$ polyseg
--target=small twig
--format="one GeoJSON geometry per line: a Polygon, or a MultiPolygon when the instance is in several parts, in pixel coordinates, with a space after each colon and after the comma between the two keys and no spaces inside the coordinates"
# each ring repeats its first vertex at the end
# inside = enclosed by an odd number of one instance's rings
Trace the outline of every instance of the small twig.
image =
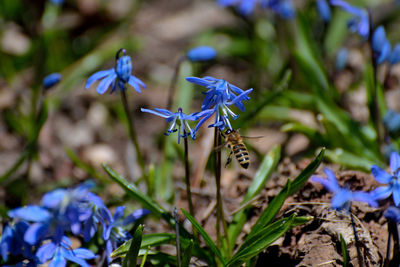
{"type": "Polygon", "coordinates": [[[176,241],[177,259],[178,267],[182,266],[181,265],[181,259],[180,242],[179,225],[179,221],[177,211],[176,205],[174,208],[173,216],[174,214],[175,225],[176,237],[176,241]]]}

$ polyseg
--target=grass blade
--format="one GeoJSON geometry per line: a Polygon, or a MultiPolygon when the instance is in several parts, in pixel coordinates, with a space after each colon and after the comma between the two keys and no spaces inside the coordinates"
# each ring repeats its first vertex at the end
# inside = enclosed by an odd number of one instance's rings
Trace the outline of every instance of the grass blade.
{"type": "Polygon", "coordinates": [[[136,266],[137,258],[141,245],[142,239],[142,235],[144,226],[140,225],[136,230],[132,239],[132,241],[128,252],[125,257],[123,261],[122,267],[134,267],[136,266]]]}
{"type": "Polygon", "coordinates": [[[221,262],[225,265],[226,262],[219,250],[208,234],[205,231],[201,225],[187,212],[183,209],[181,209],[181,210],[189,221],[191,222],[193,226],[200,234],[204,239],[204,240],[213,253],[219,258],[221,262]]]}
{"type": "Polygon", "coordinates": [[[349,266],[349,259],[348,248],[346,243],[342,235],[343,234],[340,234],[341,250],[342,250],[343,258],[343,267],[345,267],[349,266]]]}
{"type": "Polygon", "coordinates": [[[183,254],[181,266],[184,267],[189,267],[190,262],[192,254],[193,244],[194,244],[193,240],[190,240],[189,245],[187,246],[183,252],[183,254]]]}

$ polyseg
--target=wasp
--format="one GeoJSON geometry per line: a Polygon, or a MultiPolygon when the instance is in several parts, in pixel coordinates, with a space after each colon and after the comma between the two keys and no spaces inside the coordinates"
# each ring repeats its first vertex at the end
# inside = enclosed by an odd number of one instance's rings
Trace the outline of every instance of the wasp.
{"type": "Polygon", "coordinates": [[[249,153],[243,141],[242,137],[237,130],[231,129],[227,129],[224,134],[222,133],[220,134],[224,137],[225,141],[225,142],[222,146],[222,147],[226,145],[227,145],[229,149],[231,150],[226,163],[225,166],[226,167],[231,163],[233,154],[234,154],[239,163],[243,168],[247,169],[250,163],[250,160],[249,153]]]}

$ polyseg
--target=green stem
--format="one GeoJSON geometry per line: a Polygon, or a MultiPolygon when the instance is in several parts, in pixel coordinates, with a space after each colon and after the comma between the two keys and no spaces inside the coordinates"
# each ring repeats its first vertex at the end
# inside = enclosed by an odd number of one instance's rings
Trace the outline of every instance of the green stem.
{"type": "Polygon", "coordinates": [[[221,187],[220,183],[221,177],[221,151],[217,149],[219,146],[221,138],[220,137],[220,132],[218,128],[219,127],[215,127],[214,140],[214,170],[216,182],[216,193],[217,209],[216,216],[217,218],[216,225],[217,243],[218,247],[221,247],[221,236],[220,232],[221,216],[222,215],[221,210],[222,205],[221,204],[222,200],[221,193],[221,187]]]}
{"type": "Polygon", "coordinates": [[[126,92],[125,90],[121,90],[121,98],[123,105],[124,109],[128,122],[129,135],[131,140],[135,147],[137,158],[138,163],[142,171],[143,178],[144,177],[146,177],[145,166],[144,159],[141,153],[141,151],[137,140],[137,136],[135,130],[134,122],[130,113],[129,105],[128,104],[126,92]]]}
{"type": "Polygon", "coordinates": [[[174,72],[171,80],[170,83],[168,91],[167,104],[167,105],[166,109],[170,110],[172,107],[173,102],[173,98],[175,94],[175,90],[178,77],[179,73],[180,67],[182,63],[186,58],[185,56],[181,56],[178,60],[175,66],[174,72]]]}

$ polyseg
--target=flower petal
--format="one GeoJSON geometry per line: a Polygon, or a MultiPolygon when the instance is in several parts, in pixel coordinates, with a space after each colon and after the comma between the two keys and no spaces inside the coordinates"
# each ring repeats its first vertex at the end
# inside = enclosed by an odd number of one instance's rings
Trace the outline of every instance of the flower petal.
{"type": "Polygon", "coordinates": [[[185,79],[190,82],[193,83],[194,83],[201,86],[207,86],[211,83],[203,79],[195,77],[186,77],[185,79]]]}
{"type": "Polygon", "coordinates": [[[342,189],[336,194],[335,194],[331,201],[331,205],[333,209],[337,209],[339,210],[348,208],[347,206],[352,199],[352,195],[353,196],[351,191],[346,189],[342,189]]]}
{"type": "MultiPolygon", "coordinates": [[[[171,115],[167,115],[160,112],[155,111],[148,109],[141,108],[141,111],[144,112],[150,113],[164,118],[169,118],[171,115]]],[[[172,114],[172,112],[170,113],[172,114]]]]}
{"type": "Polygon", "coordinates": [[[371,172],[376,180],[380,183],[383,184],[387,184],[391,181],[392,177],[393,176],[389,174],[385,171],[379,167],[375,165],[374,164],[371,168],[371,172]]]}
{"type": "Polygon", "coordinates": [[[85,88],[86,89],[88,89],[92,84],[94,82],[97,80],[102,79],[102,78],[107,76],[114,72],[115,72],[114,68],[107,70],[105,70],[97,72],[89,77],[86,83],[85,88]]]}
{"type": "Polygon", "coordinates": [[[353,192],[353,200],[355,201],[364,202],[368,204],[373,207],[378,207],[378,204],[374,198],[372,197],[371,193],[364,192],[360,191],[355,191],[357,192],[353,192]]]}
{"type": "Polygon", "coordinates": [[[116,78],[117,76],[115,72],[113,73],[112,73],[101,81],[96,89],[98,94],[102,94],[106,92],[110,85],[116,78]]]}
{"type": "Polygon", "coordinates": [[[59,189],[52,191],[45,194],[42,198],[42,205],[46,207],[46,208],[50,208],[50,209],[58,207],[66,196],[67,194],[67,190],[63,189],[59,189]]]}
{"type": "Polygon", "coordinates": [[[393,175],[397,175],[398,172],[400,167],[400,158],[398,153],[394,152],[392,152],[390,158],[390,168],[393,175]]]}
{"type": "Polygon", "coordinates": [[[119,225],[122,226],[124,226],[130,224],[134,222],[138,219],[151,213],[150,212],[150,211],[146,209],[139,209],[126,216],[119,225]]]}
{"type": "Polygon", "coordinates": [[[66,261],[62,252],[61,253],[61,249],[58,249],[53,259],[49,264],[48,267],[65,267],[66,265],[66,261]]]}
{"type": "Polygon", "coordinates": [[[31,225],[25,233],[24,236],[24,240],[28,243],[32,245],[34,245],[40,241],[49,233],[49,229],[50,225],[47,223],[43,223],[39,222],[31,225]]]}
{"type": "Polygon", "coordinates": [[[392,193],[392,187],[390,186],[381,186],[383,187],[378,187],[372,191],[371,190],[371,195],[374,200],[380,200],[388,198],[392,193]]]}
{"type": "Polygon", "coordinates": [[[56,248],[57,248],[55,244],[51,242],[52,243],[48,243],[41,246],[36,253],[36,255],[42,264],[43,263],[44,263],[52,258],[55,252],[56,248]]]}
{"type": "Polygon", "coordinates": [[[17,218],[29,221],[35,222],[39,222],[48,221],[51,217],[51,216],[50,212],[45,209],[35,205],[30,205],[23,207],[17,208],[8,212],[8,215],[13,218],[17,218]]]}

